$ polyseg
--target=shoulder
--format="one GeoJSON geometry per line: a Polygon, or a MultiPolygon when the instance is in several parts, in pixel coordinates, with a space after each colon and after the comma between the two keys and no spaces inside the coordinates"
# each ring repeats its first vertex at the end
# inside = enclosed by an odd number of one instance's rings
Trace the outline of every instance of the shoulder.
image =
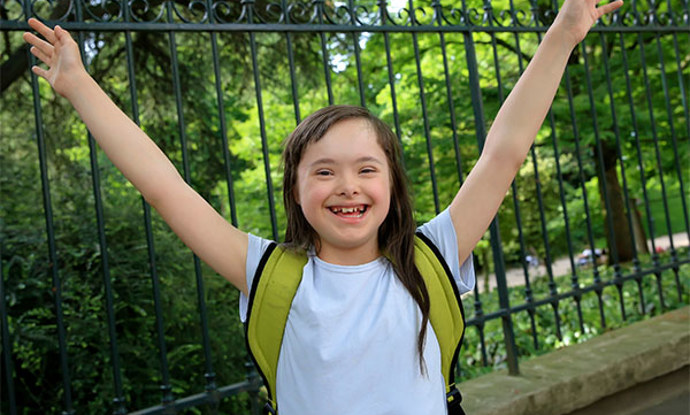
{"type": "Polygon", "coordinates": [[[248,235],[247,266],[246,270],[248,276],[250,273],[250,267],[252,276],[260,260],[269,247],[275,243],[274,241],[257,236],[250,233],[248,235]]]}
{"type": "Polygon", "coordinates": [[[447,208],[430,221],[418,228],[418,232],[420,232],[432,243],[443,258],[455,279],[456,283],[461,294],[471,291],[474,287],[475,281],[474,269],[472,255],[471,255],[461,264],[459,260],[458,251],[458,241],[456,233],[449,210],[447,208]]]}
{"type": "Polygon", "coordinates": [[[453,248],[457,251],[458,244],[454,227],[448,209],[446,209],[431,220],[418,228],[417,231],[421,233],[427,238],[442,252],[452,253],[453,248]]]}
{"type": "MultiPolygon", "coordinates": [[[[248,235],[248,241],[247,254],[245,268],[245,274],[248,290],[251,291],[255,274],[265,254],[271,246],[276,244],[274,241],[257,236],[250,233],[248,235]]],[[[240,315],[243,322],[245,320],[248,306],[248,298],[243,292],[240,297],[240,315]]]]}

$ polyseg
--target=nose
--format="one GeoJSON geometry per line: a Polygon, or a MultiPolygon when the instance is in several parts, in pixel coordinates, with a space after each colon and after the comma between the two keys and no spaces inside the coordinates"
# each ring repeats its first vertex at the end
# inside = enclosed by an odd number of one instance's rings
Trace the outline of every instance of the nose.
{"type": "Polygon", "coordinates": [[[342,175],[338,183],[337,194],[346,197],[352,197],[358,195],[360,191],[359,184],[357,178],[350,175],[342,175]]]}

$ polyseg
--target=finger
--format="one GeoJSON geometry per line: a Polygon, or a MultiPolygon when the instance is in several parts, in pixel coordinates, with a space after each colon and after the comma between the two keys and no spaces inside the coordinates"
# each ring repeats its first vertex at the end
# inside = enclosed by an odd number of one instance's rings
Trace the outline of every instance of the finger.
{"type": "Polygon", "coordinates": [[[603,5],[597,8],[601,16],[605,14],[611,13],[619,8],[623,5],[623,0],[617,0],[603,5]]]}
{"type": "Polygon", "coordinates": [[[31,33],[25,32],[23,36],[24,40],[45,53],[50,54],[54,48],[51,44],[31,33]]]}
{"type": "Polygon", "coordinates": [[[37,66],[34,66],[31,68],[33,73],[34,73],[38,76],[43,78],[47,80],[48,79],[47,76],[48,72],[42,68],[41,68],[37,66]]]}
{"type": "Polygon", "coordinates": [[[60,26],[56,24],[54,32],[58,40],[64,42],[73,40],[71,36],[68,31],[64,29],[60,26]]]}
{"type": "Polygon", "coordinates": [[[28,22],[30,26],[36,31],[42,35],[46,40],[52,44],[55,42],[55,36],[54,31],[44,24],[37,19],[31,17],[28,22]]]}
{"type": "Polygon", "coordinates": [[[45,63],[50,65],[51,61],[51,57],[52,55],[45,53],[41,50],[33,46],[30,50],[33,55],[40,60],[45,63]]]}

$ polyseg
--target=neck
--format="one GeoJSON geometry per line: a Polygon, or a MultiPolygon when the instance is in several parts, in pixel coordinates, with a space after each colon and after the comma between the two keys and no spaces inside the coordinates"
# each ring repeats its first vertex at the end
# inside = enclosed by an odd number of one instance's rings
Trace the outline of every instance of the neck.
{"type": "Polygon", "coordinates": [[[320,259],[326,262],[337,265],[359,265],[368,263],[373,261],[380,257],[381,253],[376,245],[373,250],[372,247],[368,245],[350,248],[344,247],[322,246],[317,255],[320,259]]]}

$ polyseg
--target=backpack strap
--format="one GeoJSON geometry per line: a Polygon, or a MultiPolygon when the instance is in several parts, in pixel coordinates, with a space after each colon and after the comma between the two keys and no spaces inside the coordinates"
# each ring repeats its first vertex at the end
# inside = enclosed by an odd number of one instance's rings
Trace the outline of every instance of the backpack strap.
{"type": "MultiPolygon", "coordinates": [[[[276,414],[276,377],[279,355],[285,327],[294,296],[301,281],[303,269],[308,260],[306,254],[289,251],[273,242],[262,257],[255,274],[249,298],[247,317],[245,325],[247,348],[268,390],[268,401],[265,411],[276,414]]],[[[415,264],[423,277],[431,300],[429,318],[440,345],[442,371],[446,385],[446,393],[449,415],[465,415],[460,406],[461,396],[455,385],[454,376],[459,350],[463,339],[465,324],[464,313],[458,289],[451,272],[436,246],[419,231],[415,238],[415,264]]]]}
{"type": "Polygon", "coordinates": [[[294,296],[301,281],[303,268],[307,262],[306,254],[294,253],[272,242],[262,257],[255,274],[249,298],[248,309],[245,327],[245,336],[248,351],[258,370],[268,391],[268,403],[265,410],[273,414],[277,409],[276,400],[276,377],[279,355],[287,319],[294,296]]]}
{"type": "Polygon", "coordinates": [[[417,232],[415,239],[415,263],[425,281],[430,300],[430,306],[429,319],[439,343],[441,354],[441,366],[446,385],[446,393],[449,415],[465,415],[460,406],[462,398],[455,384],[455,368],[465,329],[465,319],[460,294],[451,272],[437,247],[422,232],[417,232]]]}

